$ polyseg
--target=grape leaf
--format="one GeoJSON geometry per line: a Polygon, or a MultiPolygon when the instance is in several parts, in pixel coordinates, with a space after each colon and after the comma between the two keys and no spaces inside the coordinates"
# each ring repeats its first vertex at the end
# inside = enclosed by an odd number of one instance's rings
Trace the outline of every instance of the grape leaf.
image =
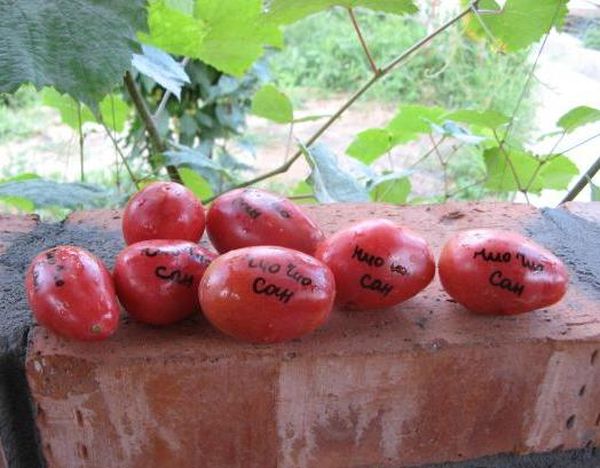
{"type": "Polygon", "coordinates": [[[438,107],[429,107],[417,105],[409,105],[405,106],[401,106],[397,114],[387,125],[387,129],[393,136],[393,145],[410,141],[422,134],[431,132],[431,123],[442,124],[444,115],[448,113],[445,109],[438,107]]]}
{"type": "Polygon", "coordinates": [[[30,213],[35,210],[35,206],[33,202],[29,199],[18,196],[10,196],[0,195],[0,204],[5,204],[16,208],[21,211],[26,213],[30,213]]]}
{"type": "Polygon", "coordinates": [[[252,102],[252,113],[259,116],[273,121],[277,123],[289,123],[294,120],[292,103],[286,95],[270,83],[261,88],[255,95],[252,102]]]}
{"type": "Polygon", "coordinates": [[[359,133],[354,140],[346,150],[347,154],[367,164],[369,164],[376,160],[376,159],[390,150],[392,146],[392,135],[387,129],[372,128],[359,133]]]}
{"type": "Polygon", "coordinates": [[[370,200],[368,193],[364,186],[359,183],[355,176],[351,174],[341,167],[335,154],[330,151],[323,145],[319,144],[307,148],[302,146],[302,150],[312,170],[308,182],[313,188],[317,200],[322,203],[345,202],[366,202],[370,200]]]}
{"type": "Polygon", "coordinates": [[[542,183],[540,177],[535,175],[540,162],[531,154],[525,151],[515,150],[504,152],[499,147],[494,147],[484,151],[484,159],[488,175],[486,186],[489,190],[500,192],[512,192],[524,189],[530,182],[529,191],[535,193],[539,193],[542,188],[542,183]]]}
{"type": "Polygon", "coordinates": [[[167,53],[157,48],[147,45],[143,45],[142,50],[143,54],[133,54],[132,64],[139,72],[151,78],[161,86],[180,99],[181,89],[184,85],[191,82],[183,66],[167,53]]]}
{"type": "Polygon", "coordinates": [[[157,47],[173,54],[198,58],[196,55],[202,42],[206,36],[208,27],[203,21],[193,16],[194,6],[193,2],[174,2],[170,0],[150,0],[148,11],[148,32],[141,32],[137,35],[142,42],[157,47]]]}
{"type": "Polygon", "coordinates": [[[222,180],[230,180],[231,178],[225,168],[209,157],[202,151],[198,149],[193,149],[182,145],[178,145],[177,149],[168,151],[161,155],[163,165],[171,165],[177,167],[187,167],[197,172],[208,181],[213,190],[221,185],[222,180]]]}
{"type": "Polygon", "coordinates": [[[0,88],[0,92],[14,92],[22,83],[31,83],[37,88],[53,85],[60,93],[66,93],[95,110],[98,102],[120,82],[124,73],[130,67],[132,51],[136,51],[136,31],[146,29],[145,0],[132,0],[125,2],[114,2],[94,0],[30,0],[26,1],[0,0],[0,88]]]}
{"type": "Polygon", "coordinates": [[[108,194],[105,189],[93,185],[81,183],[59,183],[54,181],[36,178],[24,180],[7,182],[0,184],[0,197],[17,197],[24,198],[31,201],[37,207],[44,207],[57,206],[74,209],[84,207],[96,206],[107,200],[108,194]]]}
{"type": "Polygon", "coordinates": [[[572,179],[579,174],[579,170],[575,164],[570,159],[563,155],[552,155],[547,158],[545,163],[541,167],[538,175],[542,181],[541,185],[543,189],[563,190],[567,189],[572,179]]]}
{"type": "Polygon", "coordinates": [[[295,22],[304,17],[335,6],[340,6],[348,8],[362,7],[382,12],[402,15],[416,13],[418,9],[412,0],[273,0],[270,5],[269,10],[269,15],[272,21],[278,24],[287,24],[295,22]]]}
{"type": "Polygon", "coordinates": [[[410,179],[404,175],[398,174],[391,174],[392,177],[385,176],[381,178],[372,185],[371,194],[372,200],[397,204],[405,204],[410,193],[412,188],[410,179]]]}
{"type": "Polygon", "coordinates": [[[241,76],[263,53],[264,45],[283,46],[283,37],[278,25],[268,20],[263,11],[261,0],[196,0],[190,15],[189,3],[164,0],[150,0],[149,22],[150,30],[149,34],[140,34],[141,41],[158,47],[168,52],[200,59],[222,71],[235,76],[241,76]]]}
{"type": "Polygon", "coordinates": [[[525,189],[533,193],[539,193],[544,189],[563,190],[567,188],[572,178],[579,173],[577,166],[564,155],[551,155],[542,160],[529,152],[520,150],[512,150],[506,155],[497,147],[485,150],[484,157],[488,175],[486,187],[495,191],[514,191],[525,189]]]}
{"type": "Polygon", "coordinates": [[[598,109],[586,106],[580,106],[572,109],[565,114],[558,120],[557,125],[562,128],[565,132],[569,133],[580,127],[600,120],[600,110],[598,109]]]}
{"type": "MultiPolygon", "coordinates": [[[[568,0],[507,0],[503,8],[499,7],[498,3],[493,0],[486,0],[479,3],[479,9],[486,10],[494,10],[494,13],[481,13],[478,18],[472,14],[467,21],[467,29],[470,36],[480,38],[491,34],[494,39],[494,46],[503,51],[510,52],[524,48],[538,41],[549,31],[552,26],[561,26],[568,11],[567,6],[568,0]]],[[[468,0],[463,0],[463,3],[469,3],[468,0]]]]}
{"type": "MultiPolygon", "coordinates": [[[[47,87],[42,90],[42,100],[43,104],[58,110],[61,116],[62,122],[67,125],[76,130],[79,128],[78,104],[73,98],[68,95],[62,95],[53,88],[47,87]]],[[[130,112],[129,108],[120,95],[107,95],[100,103],[99,107],[100,115],[107,127],[118,132],[123,131],[130,112]]],[[[98,121],[90,108],[81,103],[81,123],[90,122],[97,123],[98,121]]]]}
{"type": "Polygon", "coordinates": [[[198,173],[187,167],[180,167],[178,170],[180,176],[185,186],[188,188],[201,200],[211,197],[214,193],[209,183],[198,173]]]}
{"type": "Polygon", "coordinates": [[[446,115],[445,118],[452,121],[459,122],[484,128],[492,129],[492,130],[509,123],[510,119],[506,116],[493,110],[489,110],[481,112],[479,111],[467,109],[460,109],[446,115]]]}

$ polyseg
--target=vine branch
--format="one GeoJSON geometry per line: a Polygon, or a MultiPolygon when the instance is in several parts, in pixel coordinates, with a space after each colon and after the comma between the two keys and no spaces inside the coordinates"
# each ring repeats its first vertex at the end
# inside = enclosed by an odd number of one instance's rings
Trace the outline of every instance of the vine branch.
{"type": "MultiPolygon", "coordinates": [[[[308,148],[315,143],[344,112],[349,108],[367,91],[377,82],[389,73],[397,66],[405,61],[417,51],[443,32],[466,16],[471,13],[473,8],[477,6],[480,0],[474,0],[465,9],[431,33],[416,43],[386,65],[380,70],[378,74],[375,74],[367,81],[307,140],[305,146],[308,148]]],[[[244,182],[235,185],[232,189],[246,187],[287,171],[303,154],[302,149],[298,149],[294,155],[286,162],[275,169],[244,182]]],[[[219,193],[203,201],[206,203],[210,202],[220,195],[219,193]]]]}
{"type": "MultiPolygon", "coordinates": [[[[152,116],[141,94],[136,85],[130,72],[126,71],[124,78],[124,83],[129,94],[149,136],[149,138],[155,153],[160,154],[165,152],[167,148],[165,143],[161,138],[152,116]]],[[[166,168],[170,179],[175,182],[182,183],[182,180],[176,167],[171,165],[167,165],[166,168]]]]}
{"type": "Polygon", "coordinates": [[[376,64],[372,55],[365,40],[353,10],[351,7],[347,9],[349,13],[352,24],[360,42],[372,70],[375,75],[379,75],[380,71],[376,64]]]}
{"type": "Polygon", "coordinates": [[[566,195],[560,203],[563,203],[574,200],[574,199],[583,189],[587,184],[591,182],[593,177],[600,171],[600,156],[577,182],[573,188],[566,195]]]}

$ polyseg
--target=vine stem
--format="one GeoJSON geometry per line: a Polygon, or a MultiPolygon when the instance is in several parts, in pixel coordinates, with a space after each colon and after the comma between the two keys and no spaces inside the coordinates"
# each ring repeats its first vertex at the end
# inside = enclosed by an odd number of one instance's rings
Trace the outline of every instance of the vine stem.
{"type": "MultiPolygon", "coordinates": [[[[154,151],[159,154],[164,153],[167,148],[165,143],[161,138],[152,116],[139,90],[136,85],[130,72],[126,71],[124,78],[124,82],[127,90],[132,99],[132,100],[148,134],[154,151]]],[[[168,164],[166,167],[169,177],[173,182],[182,183],[182,180],[176,167],[168,164]]]]}
{"type": "Polygon", "coordinates": [[[600,170],[600,156],[577,182],[573,188],[566,195],[560,203],[563,203],[574,200],[574,199],[583,189],[588,183],[591,183],[592,179],[600,170]]]}
{"type": "Polygon", "coordinates": [[[83,125],[82,119],[81,104],[78,100],[77,105],[78,126],[79,140],[79,146],[80,168],[80,181],[85,182],[84,157],[84,139],[83,130],[82,123],[83,125]]]}
{"type": "MultiPolygon", "coordinates": [[[[386,65],[370,78],[308,139],[305,145],[308,148],[315,143],[344,112],[349,108],[366,92],[377,82],[400,64],[405,61],[417,51],[423,47],[440,34],[469,14],[478,4],[481,0],[474,0],[465,9],[431,33],[416,43],[386,65]]],[[[231,189],[246,187],[287,171],[303,154],[302,149],[298,149],[288,161],[275,169],[247,181],[234,185],[231,189]]],[[[202,201],[207,203],[218,197],[220,193],[202,201]]]]}
{"type": "Polygon", "coordinates": [[[368,61],[373,72],[376,75],[380,73],[380,71],[376,64],[372,55],[365,40],[353,10],[351,7],[347,9],[349,13],[351,21],[368,61]]]}
{"type": "Polygon", "coordinates": [[[140,190],[139,181],[133,172],[125,156],[121,150],[115,137],[111,132],[106,123],[101,120],[101,124],[105,130],[111,141],[117,153],[120,157],[122,162],[137,190],[140,190]]]}
{"type": "MultiPolygon", "coordinates": [[[[153,116],[154,121],[156,122],[161,113],[163,112],[169,99],[172,94],[170,90],[165,90],[165,93],[163,95],[158,107],[157,108],[153,116]]],[[[180,65],[184,68],[189,62],[189,57],[185,57],[180,63],[180,65]]]]}

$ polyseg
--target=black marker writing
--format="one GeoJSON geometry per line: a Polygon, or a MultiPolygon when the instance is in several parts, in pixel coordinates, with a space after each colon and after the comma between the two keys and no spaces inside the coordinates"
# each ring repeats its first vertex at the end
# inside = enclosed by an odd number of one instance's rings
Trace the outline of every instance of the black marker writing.
{"type": "Polygon", "coordinates": [[[380,267],[385,263],[383,258],[372,254],[370,254],[357,245],[356,245],[353,253],[351,258],[356,259],[360,262],[366,263],[371,266],[380,267]]]}
{"type": "Polygon", "coordinates": [[[362,288],[372,290],[378,292],[384,296],[386,296],[393,290],[393,286],[387,283],[385,283],[378,279],[374,278],[368,274],[364,274],[360,280],[360,284],[362,288]]]}
{"type": "Polygon", "coordinates": [[[507,263],[511,261],[512,256],[510,252],[487,252],[485,248],[482,249],[474,253],[473,257],[474,259],[480,256],[484,261],[489,262],[500,262],[507,263]]]}
{"type": "Polygon", "coordinates": [[[294,294],[294,292],[286,288],[283,288],[272,283],[267,283],[266,279],[262,277],[257,277],[253,282],[252,286],[253,290],[256,294],[264,294],[270,296],[274,296],[282,302],[287,304],[294,294]]]}
{"type": "Polygon", "coordinates": [[[179,270],[174,270],[169,273],[167,267],[163,266],[158,266],[155,270],[155,275],[160,278],[164,280],[170,281],[188,287],[192,287],[194,279],[193,275],[185,273],[179,270]]]}
{"type": "Polygon", "coordinates": [[[305,276],[297,269],[296,265],[292,263],[288,263],[287,268],[287,276],[299,283],[303,286],[308,286],[313,282],[310,278],[305,276]]]}
{"type": "Polygon", "coordinates": [[[518,282],[514,282],[508,278],[503,276],[502,271],[496,270],[490,275],[489,279],[489,283],[494,286],[499,287],[515,294],[518,296],[522,295],[524,289],[524,285],[519,284],[518,282]]]}
{"type": "Polygon", "coordinates": [[[516,258],[521,261],[521,265],[525,268],[529,269],[531,271],[542,271],[544,270],[544,266],[540,263],[536,263],[535,261],[531,260],[531,261],[527,258],[525,254],[519,252],[519,253],[516,254],[516,258]]]}

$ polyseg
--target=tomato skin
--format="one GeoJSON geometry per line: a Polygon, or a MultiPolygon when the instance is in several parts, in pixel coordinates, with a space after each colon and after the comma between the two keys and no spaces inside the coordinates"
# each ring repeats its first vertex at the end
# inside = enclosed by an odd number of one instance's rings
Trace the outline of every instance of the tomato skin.
{"type": "Polygon", "coordinates": [[[233,190],[218,197],[209,208],[207,216],[207,233],[212,243],[220,253],[243,247],[266,245],[282,246],[312,255],[317,245],[324,237],[320,228],[296,205],[286,198],[263,190],[246,188],[233,190]]]}
{"type": "Polygon", "coordinates": [[[465,307],[473,312],[481,314],[514,315],[527,312],[554,304],[563,297],[567,289],[569,278],[568,273],[563,263],[553,254],[538,244],[516,232],[488,229],[475,229],[458,233],[448,240],[443,248],[438,265],[441,282],[448,294],[465,307]]]}
{"type": "Polygon", "coordinates": [[[120,308],[110,274],[102,262],[87,250],[72,246],[58,246],[40,253],[32,261],[26,273],[25,284],[29,305],[38,323],[64,337],[84,341],[96,341],[106,339],[116,331],[119,323],[120,308]]]}
{"type": "Polygon", "coordinates": [[[128,245],[145,240],[158,239],[165,239],[188,240],[194,242],[198,242],[204,231],[206,222],[204,208],[202,204],[191,191],[182,185],[171,182],[153,182],[132,196],[125,208],[122,221],[122,230],[125,241],[128,245]]]}
{"type": "Polygon", "coordinates": [[[199,309],[197,292],[201,277],[212,260],[216,258],[215,254],[192,242],[173,240],[150,240],[132,244],[121,251],[117,257],[113,274],[118,297],[129,315],[141,322],[156,325],[167,325],[181,320],[199,309]]]}
{"type": "Polygon", "coordinates": [[[269,246],[258,246],[234,250],[219,257],[210,265],[202,279],[199,290],[200,303],[204,314],[213,325],[227,335],[246,341],[258,343],[272,343],[294,339],[313,331],[327,320],[333,307],[335,292],[334,277],[328,267],[312,257],[297,251],[281,247],[269,246]]]}
{"type": "Polygon", "coordinates": [[[344,308],[355,310],[364,310],[381,309],[396,305],[415,295],[430,283],[435,273],[435,263],[432,252],[425,240],[410,230],[385,219],[371,219],[356,223],[337,232],[320,244],[316,252],[315,256],[329,266],[334,274],[337,287],[337,304],[344,308]]]}

